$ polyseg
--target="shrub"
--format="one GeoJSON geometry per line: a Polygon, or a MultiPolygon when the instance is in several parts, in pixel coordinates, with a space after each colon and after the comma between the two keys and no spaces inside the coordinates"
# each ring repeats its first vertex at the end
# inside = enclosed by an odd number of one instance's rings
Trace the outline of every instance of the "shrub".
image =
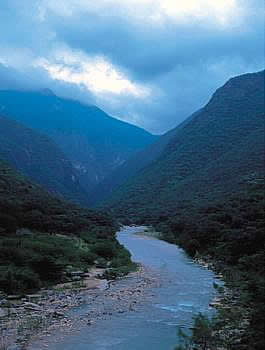
{"type": "Polygon", "coordinates": [[[115,243],[111,241],[105,241],[107,242],[102,242],[95,244],[95,246],[93,248],[93,252],[98,255],[108,260],[109,260],[115,256],[116,252],[116,250],[115,243]]]}
{"type": "Polygon", "coordinates": [[[15,217],[8,214],[6,214],[0,213],[0,227],[4,228],[7,233],[15,233],[18,227],[18,223],[16,218],[15,217]]]}
{"type": "Polygon", "coordinates": [[[8,266],[4,266],[0,268],[0,289],[7,293],[15,293],[18,291],[22,292],[27,291],[35,290],[39,288],[41,284],[38,274],[37,274],[29,268],[18,268],[14,266],[10,265],[8,266]]]}

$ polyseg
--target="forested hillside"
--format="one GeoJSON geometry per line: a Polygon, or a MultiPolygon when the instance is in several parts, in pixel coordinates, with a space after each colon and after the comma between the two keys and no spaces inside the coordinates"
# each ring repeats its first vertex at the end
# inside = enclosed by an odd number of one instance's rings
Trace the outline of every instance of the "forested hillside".
{"type": "Polygon", "coordinates": [[[95,106],[82,104],[77,101],[61,98],[53,94],[50,90],[46,89],[34,92],[24,91],[5,90],[0,91],[0,112],[4,115],[8,116],[22,123],[28,127],[32,128],[45,134],[53,140],[61,149],[72,163],[79,175],[79,181],[86,191],[91,190],[98,183],[126,160],[134,153],[155,141],[157,137],[138,127],[116,119],[111,117],[95,106]]]}
{"type": "Polygon", "coordinates": [[[136,176],[119,188],[105,204],[110,209],[125,222],[150,223],[161,233],[161,238],[182,246],[190,256],[206,260],[215,269],[223,274],[226,287],[230,290],[233,296],[224,295],[224,306],[219,307],[216,318],[210,321],[200,315],[196,318],[191,339],[185,338],[186,345],[176,349],[216,349],[259,350],[264,349],[264,292],[265,288],[264,267],[265,240],[264,225],[264,71],[233,78],[215,93],[207,105],[193,118],[188,121],[178,134],[172,138],[158,159],[138,172],[136,176]]]}
{"type": "Polygon", "coordinates": [[[172,138],[177,136],[189,121],[196,116],[200,112],[195,112],[186,120],[174,129],[170,131],[159,137],[157,141],[146,147],[142,150],[133,155],[126,161],[118,167],[108,176],[95,187],[89,194],[89,202],[93,207],[105,199],[118,189],[118,187],[130,179],[142,169],[148,166],[160,156],[172,138]]]}
{"type": "MultiPolygon", "coordinates": [[[[236,194],[228,196],[225,200],[210,201],[207,205],[201,206],[196,203],[176,209],[175,214],[156,224],[156,228],[161,232],[164,239],[183,247],[188,254],[193,257],[202,258],[211,263],[215,270],[222,273],[226,286],[232,290],[234,295],[233,299],[228,301],[228,305],[224,304],[224,308],[219,308],[216,319],[209,326],[214,335],[205,340],[205,344],[212,349],[219,348],[243,350],[264,350],[265,308],[265,236],[264,229],[265,225],[264,200],[265,189],[264,184],[264,178],[260,179],[250,180],[245,184],[245,190],[240,191],[236,194]]],[[[203,330],[200,329],[201,337],[196,338],[202,342],[203,330]]],[[[200,345],[197,349],[204,349],[200,345]]]]}
{"type": "Polygon", "coordinates": [[[158,159],[140,171],[135,176],[122,186],[105,202],[105,206],[111,208],[116,215],[147,221],[160,216],[166,216],[175,212],[176,207],[186,202],[207,202],[216,198],[222,198],[240,189],[248,179],[263,177],[264,171],[264,71],[258,73],[248,74],[231,79],[221,88],[217,90],[209,102],[196,116],[186,123],[177,135],[173,137],[158,159]]]}
{"type": "Polygon", "coordinates": [[[103,267],[109,266],[112,276],[124,273],[131,268],[130,254],[115,240],[116,223],[107,214],[81,208],[70,203],[56,198],[39,186],[32,183],[23,176],[11,168],[6,162],[0,161],[0,290],[12,294],[36,290],[40,288],[63,280],[64,274],[67,268],[86,270],[97,262],[103,267]]]}
{"type": "Polygon", "coordinates": [[[22,124],[8,118],[0,116],[0,159],[5,159],[15,168],[20,171],[25,175],[29,177],[35,182],[40,184],[50,191],[65,198],[85,205],[88,201],[88,195],[78,182],[78,173],[72,165],[70,161],[57,145],[48,137],[36,131],[26,127],[22,124]]]}

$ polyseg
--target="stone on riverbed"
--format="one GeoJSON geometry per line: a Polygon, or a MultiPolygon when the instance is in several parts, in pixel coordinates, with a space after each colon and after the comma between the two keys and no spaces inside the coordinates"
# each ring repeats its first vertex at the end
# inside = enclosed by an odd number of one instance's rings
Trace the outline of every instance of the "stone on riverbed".
{"type": "Polygon", "coordinates": [[[12,346],[8,346],[7,349],[8,350],[21,350],[21,348],[17,345],[10,345],[12,346]]]}
{"type": "Polygon", "coordinates": [[[40,311],[43,309],[37,304],[29,302],[25,302],[23,305],[25,309],[36,311],[40,311]]]}
{"type": "Polygon", "coordinates": [[[21,298],[21,296],[19,295],[9,295],[8,294],[7,299],[11,301],[12,300],[20,300],[21,298]]]}
{"type": "Polygon", "coordinates": [[[72,277],[79,276],[80,277],[84,275],[84,271],[74,271],[66,273],[72,277]]]}
{"type": "Polygon", "coordinates": [[[38,301],[43,297],[39,294],[28,294],[27,296],[26,294],[26,299],[30,302],[34,301],[38,301]]]}
{"type": "Polygon", "coordinates": [[[9,314],[8,308],[0,308],[0,318],[2,318],[8,316],[9,314]]]}

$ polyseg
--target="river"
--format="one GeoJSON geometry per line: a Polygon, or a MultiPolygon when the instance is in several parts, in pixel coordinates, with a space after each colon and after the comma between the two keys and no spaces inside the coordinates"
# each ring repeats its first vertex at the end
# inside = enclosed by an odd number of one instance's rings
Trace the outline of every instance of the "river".
{"type": "MultiPolygon", "coordinates": [[[[54,344],[50,343],[49,349],[56,350],[173,350],[177,342],[177,326],[188,329],[192,322],[192,316],[199,312],[211,313],[209,303],[215,294],[213,283],[216,279],[214,273],[193,262],[182,250],[176,246],[157,239],[134,234],[142,229],[138,227],[124,227],[117,235],[118,240],[131,252],[133,260],[147,266],[155,275],[159,276],[160,284],[151,291],[152,297],[139,305],[136,310],[115,315],[105,320],[100,320],[91,326],[83,327],[75,334],[68,335],[54,344]]],[[[86,311],[87,306],[86,305],[72,312],[81,313],[86,311]]]]}

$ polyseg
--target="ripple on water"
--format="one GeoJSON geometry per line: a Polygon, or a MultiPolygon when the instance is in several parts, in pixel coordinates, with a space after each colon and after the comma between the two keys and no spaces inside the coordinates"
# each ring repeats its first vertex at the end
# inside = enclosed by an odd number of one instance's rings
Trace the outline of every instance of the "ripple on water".
{"type": "Polygon", "coordinates": [[[184,312],[194,312],[195,310],[195,308],[193,304],[191,303],[181,303],[176,305],[172,305],[156,304],[155,307],[157,308],[168,311],[173,313],[177,313],[181,311],[184,312]]]}
{"type": "MultiPolygon", "coordinates": [[[[99,339],[93,343],[97,346],[98,346],[102,347],[102,350],[112,346],[122,344],[124,342],[125,338],[119,338],[103,336],[105,337],[103,339],[99,339]]],[[[101,349],[101,348],[96,347],[98,348],[96,349],[101,349]]]]}

